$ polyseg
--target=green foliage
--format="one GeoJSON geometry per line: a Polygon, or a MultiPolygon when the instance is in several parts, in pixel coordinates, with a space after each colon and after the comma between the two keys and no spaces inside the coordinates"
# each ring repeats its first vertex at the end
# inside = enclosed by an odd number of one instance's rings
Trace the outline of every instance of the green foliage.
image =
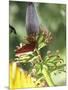
{"type": "MultiPolygon", "coordinates": [[[[49,44],[51,37],[51,36],[48,32],[47,36],[45,33],[45,29],[38,34],[38,36],[36,36],[37,45],[33,52],[26,54],[23,55],[18,57],[15,56],[16,54],[14,50],[16,49],[16,46],[19,46],[19,43],[26,44],[24,41],[24,37],[27,36],[26,32],[25,23],[25,19],[26,7],[27,3],[25,2],[21,3],[23,2],[18,2],[10,1],[9,6],[10,4],[10,18],[9,16],[10,21],[9,21],[11,25],[15,27],[17,34],[18,35],[12,34],[14,33],[10,34],[9,35],[9,50],[10,54],[9,58],[11,62],[12,61],[14,60],[20,64],[20,67],[32,74],[34,78],[35,77],[37,80],[37,84],[40,80],[41,83],[44,79],[45,82],[47,82],[48,86],[54,86],[58,84],[54,84],[55,82],[54,83],[51,77],[51,73],[52,75],[53,71],[55,75],[57,75],[56,71],[61,72],[65,72],[66,68],[65,70],[66,63],[65,65],[65,59],[66,43],[66,5],[62,4],[46,4],[48,3],[41,4],[43,3],[39,4],[38,3],[37,11],[38,9],[38,13],[40,16],[39,20],[40,20],[44,27],[45,23],[47,28],[48,26],[48,30],[52,32],[53,36],[53,42],[49,44]],[[57,54],[57,52],[54,52],[58,49],[60,50],[60,54],[57,54]],[[51,52],[47,50],[51,50],[53,52],[51,52]],[[62,59],[61,57],[62,55],[62,59]]],[[[40,26],[41,28],[41,25],[40,26]]],[[[65,79],[64,80],[65,82],[65,79]]],[[[62,83],[62,80],[61,81],[62,83]]]]}
{"type": "Polygon", "coordinates": [[[45,36],[45,32],[43,31],[41,31],[40,34],[39,33],[36,39],[37,42],[40,42],[36,44],[38,45],[35,46],[37,46],[32,53],[30,53],[26,52],[26,53],[21,55],[16,58],[15,57],[15,61],[19,61],[17,62],[23,65],[22,66],[23,69],[28,71],[28,73],[30,69],[31,71],[29,72],[33,74],[32,75],[37,79],[40,79],[42,76],[46,82],[47,82],[48,86],[55,86],[51,78],[50,73],[51,73],[57,70],[59,72],[60,71],[61,72],[65,72],[64,67],[67,65],[63,63],[65,62],[64,61],[60,56],[58,49],[55,54],[53,54],[49,51],[48,51],[46,56],[45,57],[45,58],[42,57],[40,53],[40,50],[44,47],[42,44],[42,48],[39,48],[39,44],[41,44],[41,40],[43,42],[46,47],[47,47],[49,43],[48,42],[50,41],[44,42],[48,39],[46,38],[50,38],[50,35],[49,37],[45,36]],[[42,33],[44,33],[43,38],[42,37],[42,33]],[[38,76],[41,75],[41,77],[38,76]],[[30,72],[33,71],[35,72],[30,72]],[[33,67],[30,67],[31,66],[33,67]]]}

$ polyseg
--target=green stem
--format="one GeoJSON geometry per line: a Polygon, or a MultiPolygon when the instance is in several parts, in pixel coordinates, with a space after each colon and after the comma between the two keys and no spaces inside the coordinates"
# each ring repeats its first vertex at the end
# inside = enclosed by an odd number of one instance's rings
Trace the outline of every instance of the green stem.
{"type": "Polygon", "coordinates": [[[43,68],[42,72],[48,85],[49,86],[55,86],[53,82],[49,73],[48,70],[44,69],[43,68]]]}
{"type": "MultiPolygon", "coordinates": [[[[49,86],[56,86],[54,84],[48,71],[48,69],[43,68],[42,72],[48,85],[49,86]]],[[[43,61],[41,56],[40,56],[40,52],[36,49],[37,54],[41,57],[40,58],[40,60],[43,61]]]]}

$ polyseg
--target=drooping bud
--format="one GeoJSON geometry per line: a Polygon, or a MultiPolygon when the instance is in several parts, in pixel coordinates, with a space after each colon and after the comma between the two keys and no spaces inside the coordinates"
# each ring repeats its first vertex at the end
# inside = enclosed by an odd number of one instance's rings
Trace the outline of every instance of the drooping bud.
{"type": "Polygon", "coordinates": [[[36,11],[33,3],[31,2],[29,2],[27,6],[26,15],[26,26],[27,34],[30,35],[32,34],[33,35],[38,33],[39,31],[39,23],[36,11]]]}

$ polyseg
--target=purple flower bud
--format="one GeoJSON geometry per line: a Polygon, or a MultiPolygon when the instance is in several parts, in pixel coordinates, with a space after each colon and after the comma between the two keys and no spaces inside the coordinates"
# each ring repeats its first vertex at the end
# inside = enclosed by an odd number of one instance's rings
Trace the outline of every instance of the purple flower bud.
{"type": "Polygon", "coordinates": [[[37,34],[39,31],[39,23],[36,11],[33,3],[31,2],[29,2],[27,6],[26,15],[26,27],[27,33],[28,35],[33,34],[37,34]]]}

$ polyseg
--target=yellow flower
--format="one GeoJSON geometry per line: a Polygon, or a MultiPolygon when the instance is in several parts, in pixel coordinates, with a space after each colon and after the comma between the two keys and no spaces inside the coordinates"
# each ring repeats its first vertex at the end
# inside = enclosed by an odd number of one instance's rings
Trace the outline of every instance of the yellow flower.
{"type": "Polygon", "coordinates": [[[11,64],[10,62],[10,87],[9,85],[10,89],[15,90],[15,88],[28,88],[35,87],[35,85],[32,79],[30,74],[26,74],[28,73],[24,71],[24,70],[17,66],[16,62],[12,62],[11,64]]]}

